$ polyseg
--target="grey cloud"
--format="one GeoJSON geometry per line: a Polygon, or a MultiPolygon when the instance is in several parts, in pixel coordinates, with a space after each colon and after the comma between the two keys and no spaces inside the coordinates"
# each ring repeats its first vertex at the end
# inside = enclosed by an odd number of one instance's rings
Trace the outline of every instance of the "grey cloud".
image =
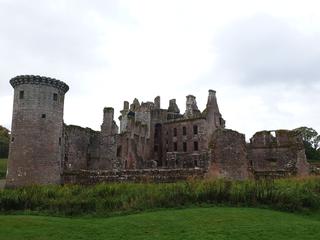
{"type": "Polygon", "coordinates": [[[107,68],[108,64],[104,54],[101,54],[100,47],[104,45],[107,32],[102,26],[96,26],[93,14],[99,15],[104,21],[110,18],[115,18],[121,14],[121,10],[115,1],[87,1],[83,0],[55,1],[31,0],[12,0],[0,2],[0,50],[1,54],[0,63],[0,96],[8,95],[10,92],[9,79],[19,74],[37,74],[60,78],[61,80],[68,79],[69,84],[75,83],[85,76],[89,72],[95,69],[107,68]]]}
{"type": "Polygon", "coordinates": [[[316,34],[312,35],[305,35],[280,19],[277,19],[267,15],[258,15],[249,19],[242,20],[235,23],[224,30],[215,40],[219,64],[218,68],[233,75],[233,79],[237,79],[240,84],[253,85],[281,84],[285,85],[298,84],[306,84],[311,85],[320,81],[320,76],[319,66],[320,58],[320,46],[319,44],[320,36],[316,34]]]}
{"type": "Polygon", "coordinates": [[[20,5],[11,3],[7,4],[1,6],[1,21],[0,30],[3,35],[1,39],[2,52],[5,52],[8,60],[17,61],[22,61],[38,59],[39,60],[47,60],[48,63],[63,64],[68,62],[71,64],[90,65],[90,60],[94,55],[94,49],[98,44],[96,38],[97,33],[87,22],[86,16],[81,14],[76,14],[66,10],[60,10],[53,9],[50,5],[40,4],[32,4],[22,1],[20,5]]]}

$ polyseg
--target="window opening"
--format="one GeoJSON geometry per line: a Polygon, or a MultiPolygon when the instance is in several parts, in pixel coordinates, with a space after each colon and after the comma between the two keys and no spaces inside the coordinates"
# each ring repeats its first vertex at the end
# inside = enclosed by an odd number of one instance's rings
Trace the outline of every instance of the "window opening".
{"type": "Polygon", "coordinates": [[[186,127],[183,127],[183,134],[184,136],[188,133],[185,132],[187,132],[186,127]]]}
{"type": "Polygon", "coordinates": [[[186,152],[187,152],[187,143],[185,142],[183,142],[183,151],[186,152]]]}
{"type": "Polygon", "coordinates": [[[194,142],[194,151],[198,151],[198,142],[194,142]]]}
{"type": "Polygon", "coordinates": [[[199,126],[195,125],[193,127],[193,132],[195,135],[198,134],[198,127],[199,126]]]}
{"type": "Polygon", "coordinates": [[[20,91],[19,94],[19,99],[24,99],[24,91],[20,91]]]}
{"type": "Polygon", "coordinates": [[[174,133],[175,138],[177,135],[177,128],[175,128],[173,129],[174,133]]]}
{"type": "Polygon", "coordinates": [[[177,151],[177,142],[174,142],[174,151],[177,151]]]}

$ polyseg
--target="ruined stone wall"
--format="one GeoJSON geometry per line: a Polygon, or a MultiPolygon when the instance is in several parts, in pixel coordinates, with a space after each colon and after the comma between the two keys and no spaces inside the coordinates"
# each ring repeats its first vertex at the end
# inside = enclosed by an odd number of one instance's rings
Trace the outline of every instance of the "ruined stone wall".
{"type": "Polygon", "coordinates": [[[157,166],[159,164],[154,160],[159,158],[154,154],[155,136],[155,125],[164,121],[166,121],[166,110],[159,109],[160,105],[160,98],[156,97],[155,103],[149,102],[139,104],[136,98],[129,109],[127,108],[128,104],[126,101],[124,104],[124,108],[121,112],[120,121],[121,130],[119,135],[118,156],[121,160],[125,169],[145,168],[157,166]]]}
{"type": "Polygon", "coordinates": [[[232,130],[226,129],[219,129],[214,132],[210,141],[211,159],[211,163],[209,167],[208,173],[208,177],[214,177],[231,179],[240,180],[247,179],[251,177],[251,172],[249,162],[247,158],[247,152],[245,139],[244,135],[232,130]]]}
{"type": "Polygon", "coordinates": [[[168,152],[166,155],[166,167],[174,169],[175,168],[200,168],[207,169],[209,166],[211,159],[211,155],[210,151],[199,151],[191,153],[172,152],[168,152]]]}
{"type": "Polygon", "coordinates": [[[165,167],[167,165],[167,157],[166,152],[178,152],[191,154],[207,150],[208,148],[208,138],[206,130],[207,126],[206,120],[201,118],[196,119],[183,119],[170,121],[163,124],[162,139],[162,146],[163,156],[162,160],[165,167]]]}
{"type": "Polygon", "coordinates": [[[121,159],[120,161],[122,162],[123,168],[128,169],[143,168],[146,160],[149,153],[150,145],[149,140],[147,137],[148,133],[146,125],[143,125],[139,122],[135,122],[133,118],[128,121],[129,128],[127,128],[131,130],[121,133],[118,137],[119,139],[119,143],[117,151],[117,157],[121,159]]]}
{"type": "Polygon", "coordinates": [[[138,169],[134,170],[130,170],[108,171],[66,171],[63,175],[63,179],[65,184],[79,184],[88,185],[100,183],[105,182],[148,182],[163,183],[167,183],[185,180],[190,179],[200,179],[204,177],[207,172],[203,169],[143,169],[139,170],[138,169]]]}
{"type": "Polygon", "coordinates": [[[114,109],[110,107],[108,108],[104,108],[103,115],[104,113],[103,122],[101,126],[100,150],[100,156],[99,161],[95,161],[94,169],[116,169],[120,167],[121,167],[121,165],[117,158],[117,145],[118,145],[117,141],[118,127],[115,121],[114,120],[114,109]]]}
{"type": "Polygon", "coordinates": [[[302,140],[295,132],[286,130],[278,130],[276,131],[264,131],[258,132],[250,139],[250,143],[248,146],[248,157],[252,165],[254,171],[257,176],[263,176],[274,173],[271,172],[277,172],[278,175],[292,176],[293,175],[309,175],[309,165],[306,159],[305,152],[302,140]]]}
{"type": "Polygon", "coordinates": [[[94,169],[98,168],[100,164],[99,165],[100,157],[100,142],[101,134],[88,128],[82,128],[78,126],[70,125],[64,127],[65,141],[64,166],[66,170],[94,169]]]}
{"type": "Polygon", "coordinates": [[[148,163],[147,161],[147,166],[154,166],[155,164],[158,166],[163,166],[163,161],[162,163],[163,155],[163,143],[162,139],[163,133],[163,129],[162,127],[163,123],[167,121],[168,114],[167,110],[163,109],[155,109],[151,111],[151,122],[150,127],[151,125],[150,134],[150,139],[149,137],[150,146],[148,154],[146,157],[146,159],[152,160],[148,163]]]}

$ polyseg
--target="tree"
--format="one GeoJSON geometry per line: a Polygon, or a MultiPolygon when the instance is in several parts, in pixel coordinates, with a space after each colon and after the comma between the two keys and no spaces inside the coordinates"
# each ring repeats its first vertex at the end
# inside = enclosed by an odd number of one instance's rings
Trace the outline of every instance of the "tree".
{"type": "Polygon", "coordinates": [[[0,158],[6,158],[8,157],[9,147],[10,131],[4,127],[0,125],[0,158]]]}
{"type": "Polygon", "coordinates": [[[320,161],[320,136],[317,132],[317,131],[312,128],[306,127],[300,127],[293,130],[295,131],[301,136],[304,143],[306,155],[308,160],[315,160],[320,161]]]}

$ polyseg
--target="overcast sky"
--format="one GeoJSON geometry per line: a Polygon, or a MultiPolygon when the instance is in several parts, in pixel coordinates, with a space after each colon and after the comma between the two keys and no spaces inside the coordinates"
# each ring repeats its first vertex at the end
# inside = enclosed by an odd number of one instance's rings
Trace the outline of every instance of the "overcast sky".
{"type": "Polygon", "coordinates": [[[319,110],[320,96],[320,2],[316,0],[312,1],[276,0],[258,1],[240,0],[206,1],[144,0],[119,1],[97,0],[0,0],[0,124],[10,128],[12,113],[13,90],[9,83],[10,79],[16,75],[29,74],[41,75],[56,78],[67,83],[71,87],[65,98],[64,122],[100,130],[103,108],[107,106],[114,107],[116,119],[125,99],[131,102],[136,96],[140,101],[152,101],[157,95],[161,95],[161,108],[167,108],[169,99],[176,98],[181,111],[185,111],[185,95],[192,94],[197,97],[198,106],[202,111],[205,107],[209,88],[216,90],[221,113],[226,120],[227,127],[246,134],[248,139],[257,130],[290,129],[302,126],[314,127],[320,133],[320,114],[319,110]]]}

